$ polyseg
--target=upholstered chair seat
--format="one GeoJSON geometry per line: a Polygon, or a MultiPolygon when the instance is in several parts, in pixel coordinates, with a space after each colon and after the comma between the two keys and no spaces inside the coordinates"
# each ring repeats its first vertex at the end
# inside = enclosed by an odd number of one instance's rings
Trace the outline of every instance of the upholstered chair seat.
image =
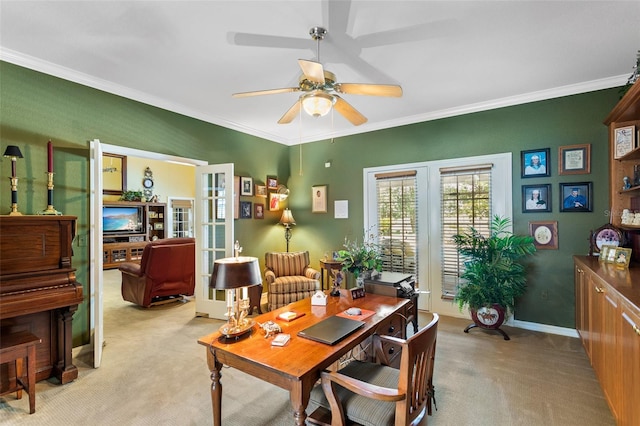
{"type": "Polygon", "coordinates": [[[309,255],[309,251],[285,253],[277,252],[269,252],[265,254],[265,280],[268,286],[268,309],[273,310],[291,303],[311,296],[316,291],[320,289],[320,272],[310,267],[309,255]]]}

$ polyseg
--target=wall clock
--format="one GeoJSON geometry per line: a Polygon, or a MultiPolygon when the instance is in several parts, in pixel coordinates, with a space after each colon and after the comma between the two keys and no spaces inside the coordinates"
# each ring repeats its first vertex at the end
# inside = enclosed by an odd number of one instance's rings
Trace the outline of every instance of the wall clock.
{"type": "Polygon", "coordinates": [[[153,177],[153,173],[149,167],[147,167],[144,172],[144,176],[142,182],[144,189],[143,194],[144,192],[145,199],[150,200],[153,194],[152,190],[154,185],[153,177]]]}

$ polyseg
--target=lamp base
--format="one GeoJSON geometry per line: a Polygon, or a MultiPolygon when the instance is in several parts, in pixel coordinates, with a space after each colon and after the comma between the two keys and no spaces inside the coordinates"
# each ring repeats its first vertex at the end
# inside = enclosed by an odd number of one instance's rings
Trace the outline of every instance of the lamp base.
{"type": "Polygon", "coordinates": [[[9,216],[19,216],[23,215],[23,214],[17,211],[11,211],[9,214],[9,216]]]}
{"type": "Polygon", "coordinates": [[[237,326],[232,326],[228,323],[223,324],[219,329],[219,332],[223,335],[220,337],[230,340],[231,342],[238,340],[238,337],[248,333],[252,331],[254,325],[256,324],[254,320],[248,319],[243,325],[237,326]]]}

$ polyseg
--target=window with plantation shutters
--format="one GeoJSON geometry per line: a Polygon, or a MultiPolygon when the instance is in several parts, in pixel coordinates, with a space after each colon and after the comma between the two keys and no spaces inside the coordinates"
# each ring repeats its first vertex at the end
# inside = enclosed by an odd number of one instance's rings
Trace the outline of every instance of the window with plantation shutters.
{"type": "Polygon", "coordinates": [[[442,298],[451,298],[455,296],[464,264],[464,260],[457,252],[453,236],[459,233],[468,231],[469,227],[473,227],[484,235],[488,235],[492,215],[491,208],[491,186],[492,164],[484,164],[475,166],[440,168],[441,220],[442,282],[442,298]]]}
{"type": "Polygon", "coordinates": [[[418,223],[417,182],[415,169],[401,172],[381,173],[375,175],[376,183],[378,238],[382,253],[384,271],[398,272],[417,275],[418,265],[417,245],[418,223]]]}

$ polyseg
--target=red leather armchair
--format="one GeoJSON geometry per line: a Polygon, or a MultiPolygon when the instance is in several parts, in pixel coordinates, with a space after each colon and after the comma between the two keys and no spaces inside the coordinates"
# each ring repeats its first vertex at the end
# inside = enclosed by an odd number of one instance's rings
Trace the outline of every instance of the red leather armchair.
{"type": "Polygon", "coordinates": [[[147,308],[156,302],[165,300],[173,296],[185,295],[189,296],[194,294],[195,278],[195,238],[173,238],[154,241],[146,245],[143,252],[140,264],[132,263],[122,263],[119,268],[122,274],[121,290],[123,299],[147,308]]]}

